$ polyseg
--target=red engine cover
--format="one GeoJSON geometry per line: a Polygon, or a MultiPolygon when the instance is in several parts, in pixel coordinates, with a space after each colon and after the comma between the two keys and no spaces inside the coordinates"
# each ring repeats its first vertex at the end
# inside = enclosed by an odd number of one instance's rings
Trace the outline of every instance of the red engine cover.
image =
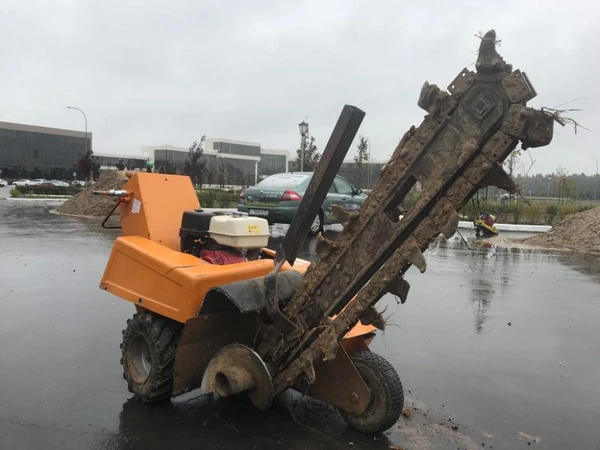
{"type": "Polygon", "coordinates": [[[201,259],[211,264],[224,265],[239,263],[247,261],[245,257],[241,254],[237,252],[233,251],[223,250],[210,250],[204,249],[200,251],[199,256],[201,259]]]}

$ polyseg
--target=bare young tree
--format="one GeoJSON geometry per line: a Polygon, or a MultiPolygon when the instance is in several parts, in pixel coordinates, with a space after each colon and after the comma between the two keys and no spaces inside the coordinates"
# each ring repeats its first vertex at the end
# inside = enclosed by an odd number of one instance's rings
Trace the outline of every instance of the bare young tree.
{"type": "Polygon", "coordinates": [[[184,174],[190,176],[191,180],[195,187],[202,187],[203,177],[203,173],[205,172],[207,163],[203,157],[204,143],[206,139],[206,135],[202,135],[200,142],[196,141],[189,147],[189,151],[184,166],[184,174]]]}
{"type": "MultiPolygon", "coordinates": [[[[304,151],[304,171],[313,171],[316,167],[319,161],[321,156],[315,143],[315,138],[311,135],[309,141],[306,145],[306,149],[304,151]]],[[[296,165],[299,169],[301,167],[302,155],[302,149],[297,149],[296,165]]]]}
{"type": "Polygon", "coordinates": [[[362,177],[365,167],[365,162],[368,162],[369,157],[368,152],[368,140],[364,136],[360,136],[359,140],[357,153],[354,157],[354,161],[358,174],[358,188],[362,188],[362,177]]]}
{"type": "Polygon", "coordinates": [[[95,179],[99,178],[100,164],[99,159],[94,155],[92,150],[88,150],[78,161],[77,166],[77,175],[80,179],[85,180],[89,179],[91,182],[95,179]]]}

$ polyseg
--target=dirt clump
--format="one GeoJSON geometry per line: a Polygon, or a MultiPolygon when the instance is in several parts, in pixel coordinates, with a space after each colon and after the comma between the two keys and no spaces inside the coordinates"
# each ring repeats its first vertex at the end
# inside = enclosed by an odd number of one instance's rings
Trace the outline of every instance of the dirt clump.
{"type": "Polygon", "coordinates": [[[59,207],[57,208],[57,212],[63,214],[79,216],[98,217],[103,217],[107,215],[115,205],[116,199],[111,197],[103,196],[96,196],[91,193],[95,190],[100,190],[121,189],[128,179],[123,171],[111,171],[101,175],[97,182],[72,197],[59,207]]]}
{"type": "Polygon", "coordinates": [[[527,244],[549,248],[565,249],[591,253],[600,255],[600,221],[600,206],[593,209],[579,213],[568,215],[559,223],[547,232],[530,238],[523,239],[522,242],[527,244]]]}

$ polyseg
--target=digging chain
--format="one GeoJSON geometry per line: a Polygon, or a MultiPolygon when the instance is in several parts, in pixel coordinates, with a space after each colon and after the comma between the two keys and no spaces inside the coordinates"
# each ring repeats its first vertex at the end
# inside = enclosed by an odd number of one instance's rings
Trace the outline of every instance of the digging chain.
{"type": "Polygon", "coordinates": [[[313,363],[318,360],[332,360],[336,354],[338,342],[360,318],[365,323],[378,323],[374,305],[386,293],[396,294],[404,303],[410,286],[403,276],[412,264],[424,273],[427,265],[423,253],[439,234],[450,237],[454,234],[459,220],[458,210],[481,188],[492,185],[514,192],[517,188],[502,168],[502,163],[521,141],[523,148],[546,146],[552,141],[553,118],[544,112],[527,107],[526,103],[536,95],[526,75],[505,62],[497,52],[495,31],[491,30],[482,38],[475,72],[463,69],[445,92],[434,85],[424,84],[417,104],[428,113],[419,127],[412,127],[404,136],[382,171],[380,179],[359,211],[337,211],[344,228],[335,242],[319,237],[317,250],[321,259],[309,267],[302,284],[283,312],[295,326],[294,331],[282,330],[272,324],[264,324],[260,329],[257,350],[274,370],[274,392],[278,393],[302,380],[310,384],[314,381],[313,363]],[[421,194],[415,204],[406,211],[402,209],[402,202],[417,182],[421,186],[421,194]]]}

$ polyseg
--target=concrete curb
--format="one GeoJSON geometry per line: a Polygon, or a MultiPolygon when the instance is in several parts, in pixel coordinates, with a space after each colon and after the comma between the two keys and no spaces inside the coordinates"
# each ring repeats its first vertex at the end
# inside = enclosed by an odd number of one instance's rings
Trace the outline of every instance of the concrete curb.
{"type": "MultiPolygon", "coordinates": [[[[495,226],[499,231],[526,232],[529,233],[543,233],[548,231],[553,227],[544,225],[537,225],[515,224],[506,224],[496,223],[495,226]]],[[[474,224],[469,221],[459,221],[458,229],[474,229],[474,224]]]]}
{"type": "MultiPolygon", "coordinates": [[[[546,232],[552,228],[551,226],[541,225],[513,224],[506,224],[498,223],[494,225],[500,231],[515,232],[538,233],[542,233],[546,232]]],[[[237,208],[203,208],[203,210],[210,212],[215,212],[230,213],[237,212],[237,208]]],[[[474,224],[469,221],[459,221],[458,228],[461,229],[474,229],[474,224]]],[[[245,215],[247,213],[241,213],[245,215]]]]}
{"type": "Polygon", "coordinates": [[[59,202],[63,203],[70,198],[18,198],[9,197],[4,199],[8,201],[23,202],[59,202]]]}

